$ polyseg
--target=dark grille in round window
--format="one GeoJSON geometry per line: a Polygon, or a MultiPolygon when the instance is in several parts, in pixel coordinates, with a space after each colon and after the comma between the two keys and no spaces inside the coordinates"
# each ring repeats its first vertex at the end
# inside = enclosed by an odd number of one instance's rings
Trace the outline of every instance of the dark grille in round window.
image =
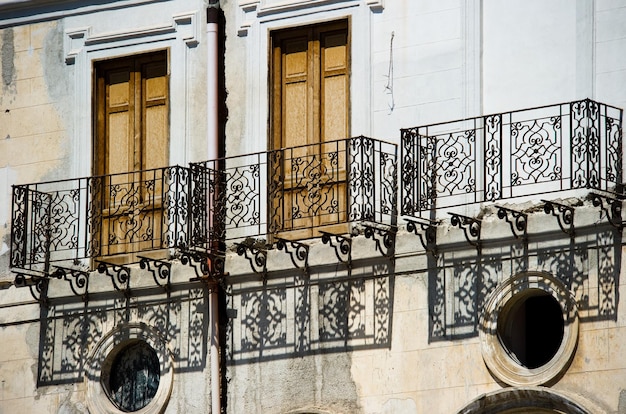
{"type": "Polygon", "coordinates": [[[160,369],[159,360],[155,351],[146,343],[142,341],[138,341],[123,348],[116,356],[112,364],[109,379],[109,397],[119,409],[128,412],[136,411],[145,407],[154,397],[158,389],[160,377],[160,369]]]}

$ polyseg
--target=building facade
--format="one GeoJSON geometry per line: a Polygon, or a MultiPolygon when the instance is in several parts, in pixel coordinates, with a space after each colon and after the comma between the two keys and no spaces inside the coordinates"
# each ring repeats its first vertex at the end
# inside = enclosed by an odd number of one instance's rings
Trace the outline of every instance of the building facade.
{"type": "Polygon", "coordinates": [[[626,61],[621,56],[626,37],[626,2],[603,0],[532,2],[396,0],[49,1],[21,0],[0,4],[2,91],[0,98],[0,237],[0,334],[6,350],[0,357],[0,412],[427,413],[626,413],[626,317],[619,301],[625,290],[622,278],[624,152],[621,108],[626,106],[626,61]]]}

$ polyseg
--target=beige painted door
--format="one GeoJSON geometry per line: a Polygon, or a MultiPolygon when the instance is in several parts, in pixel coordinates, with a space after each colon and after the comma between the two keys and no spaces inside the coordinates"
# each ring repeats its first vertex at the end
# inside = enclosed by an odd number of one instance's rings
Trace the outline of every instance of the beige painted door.
{"type": "Polygon", "coordinates": [[[116,261],[131,262],[136,260],[135,252],[159,249],[161,245],[162,230],[162,194],[164,186],[162,170],[153,169],[167,166],[169,157],[169,87],[166,51],[102,62],[96,66],[96,130],[94,148],[94,174],[103,177],[98,196],[102,214],[101,228],[95,238],[101,246],[101,256],[123,255],[116,261]]]}
{"type": "Polygon", "coordinates": [[[272,82],[272,113],[271,132],[273,149],[283,149],[279,167],[274,165],[274,182],[278,185],[277,198],[273,199],[271,211],[279,236],[291,239],[301,239],[318,236],[320,228],[331,231],[344,231],[347,214],[346,156],[346,140],[349,135],[349,77],[350,73],[348,21],[341,21],[332,23],[277,32],[272,35],[273,53],[272,82]]]}

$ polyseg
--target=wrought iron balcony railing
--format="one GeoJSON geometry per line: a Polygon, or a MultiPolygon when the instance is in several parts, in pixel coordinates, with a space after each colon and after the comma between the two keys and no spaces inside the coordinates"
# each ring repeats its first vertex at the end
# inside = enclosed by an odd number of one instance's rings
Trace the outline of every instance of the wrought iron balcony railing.
{"type": "Polygon", "coordinates": [[[51,271],[50,266],[92,265],[82,259],[96,259],[105,260],[126,254],[125,261],[130,262],[139,253],[189,245],[210,246],[207,216],[213,207],[212,199],[207,199],[206,185],[212,172],[207,170],[201,175],[192,176],[190,168],[174,166],[156,169],[34,184],[18,185],[13,186],[13,200],[10,266],[14,268],[43,273],[51,271]]]}
{"type": "Polygon", "coordinates": [[[401,211],[402,215],[415,216],[436,209],[574,189],[587,188],[619,193],[622,180],[622,110],[614,107],[589,100],[566,103],[425,126],[403,129],[401,148],[401,211]]]}
{"type": "Polygon", "coordinates": [[[221,177],[215,220],[221,224],[219,239],[226,241],[234,241],[252,237],[303,239],[320,236],[320,231],[347,232],[350,222],[368,222],[382,224],[395,224],[397,183],[396,172],[397,147],[393,144],[361,136],[352,138],[238,156],[192,164],[192,170],[207,169],[220,171],[221,177]]]}

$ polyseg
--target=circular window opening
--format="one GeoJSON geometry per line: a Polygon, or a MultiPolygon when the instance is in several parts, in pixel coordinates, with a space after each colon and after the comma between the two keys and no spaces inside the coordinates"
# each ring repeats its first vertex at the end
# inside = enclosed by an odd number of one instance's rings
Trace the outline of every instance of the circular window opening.
{"type": "Polygon", "coordinates": [[[136,341],[120,349],[112,361],[108,378],[107,391],[110,399],[118,409],[127,412],[132,412],[140,410],[149,404],[155,396],[159,387],[160,377],[160,365],[158,356],[154,349],[144,341],[136,341]]]}
{"type": "Polygon", "coordinates": [[[503,311],[498,315],[497,324],[498,336],[503,346],[510,356],[521,365],[530,369],[538,368],[548,363],[558,352],[564,337],[564,327],[563,312],[560,305],[554,297],[545,291],[535,289],[518,295],[518,298],[513,297],[503,311]]]}
{"type": "Polygon", "coordinates": [[[566,286],[558,279],[546,272],[538,271],[527,271],[503,280],[488,296],[481,314],[479,335],[484,362],[492,375],[504,383],[514,386],[530,386],[546,384],[557,379],[568,367],[575,353],[578,339],[578,313],[575,299],[566,286]]]}

